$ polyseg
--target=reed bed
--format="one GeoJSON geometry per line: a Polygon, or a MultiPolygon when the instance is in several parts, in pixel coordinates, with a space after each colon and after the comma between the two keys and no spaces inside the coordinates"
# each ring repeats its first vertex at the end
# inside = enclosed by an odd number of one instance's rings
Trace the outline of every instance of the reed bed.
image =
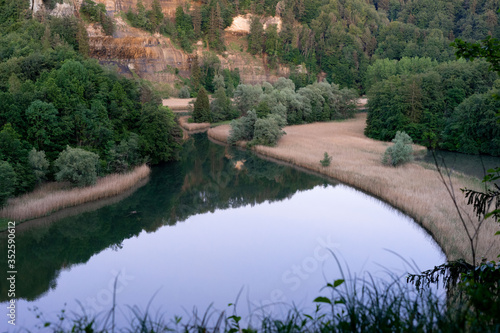
{"type": "MultiPolygon", "coordinates": [[[[363,131],[366,124],[366,114],[358,114],[355,119],[339,122],[317,123],[284,127],[286,135],[281,138],[276,147],[255,146],[253,149],[258,153],[308,169],[336,179],[376,196],[410,216],[429,232],[442,249],[449,260],[461,258],[471,261],[470,244],[452,200],[434,167],[413,162],[396,168],[382,164],[381,159],[385,150],[390,143],[373,140],[364,136],[363,131]],[[322,167],[319,162],[323,157],[325,151],[333,158],[329,167],[322,167]]],[[[494,234],[499,228],[491,219],[485,221],[478,235],[477,258],[495,259],[500,252],[500,243],[494,234]]],[[[458,204],[470,228],[477,220],[459,189],[464,187],[480,189],[479,181],[460,174],[452,173],[450,179],[458,204]]],[[[228,124],[208,130],[208,134],[213,140],[226,142],[229,131],[228,124]]],[[[417,153],[424,151],[423,147],[415,146],[417,153]]]]}
{"type": "Polygon", "coordinates": [[[162,99],[164,100],[162,102],[163,106],[169,107],[174,113],[178,112],[182,112],[189,111],[193,104],[195,100],[195,98],[184,99],[178,98],[170,98],[168,99],[162,99]]]}
{"type": "Polygon", "coordinates": [[[198,131],[205,130],[209,128],[210,128],[210,123],[189,123],[188,120],[191,116],[183,116],[179,118],[179,125],[184,129],[191,132],[192,131],[198,131]]]}
{"type": "Polygon", "coordinates": [[[128,173],[122,174],[113,174],[99,179],[95,185],[83,188],[71,188],[68,183],[51,183],[45,184],[33,192],[20,197],[10,199],[7,206],[0,210],[0,217],[6,218],[19,222],[44,216],[56,211],[69,207],[80,205],[89,202],[118,195],[130,189],[139,182],[149,176],[151,169],[146,165],[141,165],[128,173]]]}

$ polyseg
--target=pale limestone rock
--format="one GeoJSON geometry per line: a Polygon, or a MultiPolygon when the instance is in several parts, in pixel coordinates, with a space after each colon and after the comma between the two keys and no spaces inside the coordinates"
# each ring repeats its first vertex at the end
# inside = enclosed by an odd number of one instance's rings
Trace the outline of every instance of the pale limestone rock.
{"type": "Polygon", "coordinates": [[[57,3],[56,6],[50,13],[51,16],[60,17],[67,17],[73,15],[74,13],[75,8],[72,4],[66,3],[61,4],[57,3]]]}
{"type": "MultiPolygon", "coordinates": [[[[252,14],[248,14],[244,15],[240,15],[235,17],[230,27],[226,28],[225,31],[234,33],[247,34],[250,32],[250,27],[252,18],[252,14]]],[[[266,17],[259,19],[263,25],[265,30],[269,25],[273,24],[277,25],[278,32],[281,31],[281,27],[282,23],[281,18],[277,17],[266,17]]]]}

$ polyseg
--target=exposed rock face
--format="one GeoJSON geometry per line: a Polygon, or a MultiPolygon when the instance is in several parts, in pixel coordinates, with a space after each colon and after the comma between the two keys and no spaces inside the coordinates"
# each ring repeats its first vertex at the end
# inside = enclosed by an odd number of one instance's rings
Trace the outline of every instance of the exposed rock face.
{"type": "Polygon", "coordinates": [[[45,5],[42,0],[30,0],[30,10],[35,14],[39,12],[47,13],[52,16],[60,17],[64,17],[73,15],[75,11],[75,8],[80,8],[81,2],[83,0],[66,0],[62,3],[56,3],[55,7],[51,10],[47,9],[45,5]]]}
{"type": "MultiPolygon", "coordinates": [[[[114,37],[105,36],[99,25],[89,25],[87,29],[89,37],[90,55],[96,58],[103,64],[109,64],[117,67],[121,73],[130,76],[137,76],[154,82],[169,83],[175,83],[178,78],[176,72],[183,77],[189,77],[191,62],[195,54],[188,54],[174,46],[169,38],[157,34],[153,35],[141,30],[129,26],[119,17],[115,16],[116,30],[114,37]]],[[[288,76],[289,70],[285,67],[279,68],[271,74],[262,58],[252,56],[246,53],[233,50],[225,53],[224,56],[219,56],[223,68],[228,68],[232,70],[239,68],[242,83],[260,83],[264,81],[273,82],[281,76],[288,76]]],[[[226,43],[230,43],[234,40],[240,41],[242,36],[238,34],[226,33],[226,43]]],[[[202,43],[198,43],[196,52],[201,59],[205,50],[202,43]]]]}
{"type": "Polygon", "coordinates": [[[39,11],[44,8],[43,0],[30,0],[30,10],[32,10],[34,14],[35,13],[39,11]]]}
{"type": "Polygon", "coordinates": [[[190,56],[174,47],[169,39],[158,35],[154,36],[135,28],[126,26],[124,22],[118,19],[116,37],[105,36],[102,32],[94,26],[88,28],[89,36],[89,43],[91,56],[98,59],[102,64],[110,64],[118,66],[120,72],[132,76],[136,75],[144,79],[156,82],[174,83],[176,78],[175,68],[178,68],[180,75],[189,75],[189,70],[190,56]]]}
{"type": "MultiPolygon", "coordinates": [[[[96,2],[104,3],[115,21],[115,32],[113,37],[106,36],[99,25],[92,24],[87,27],[89,37],[90,55],[98,60],[103,64],[109,64],[117,67],[121,73],[130,76],[138,76],[149,81],[165,83],[175,83],[179,79],[177,75],[184,77],[189,77],[190,73],[191,62],[196,52],[201,60],[206,50],[201,42],[196,45],[197,49],[193,54],[189,54],[175,47],[169,38],[157,34],[152,35],[142,30],[131,27],[118,15],[113,14],[117,11],[125,11],[132,6],[135,10],[137,0],[96,0],[96,2]]],[[[264,58],[252,56],[241,50],[246,48],[246,32],[243,30],[235,32],[228,28],[226,35],[226,45],[233,44],[223,56],[218,55],[223,68],[228,68],[232,70],[239,68],[242,83],[260,83],[264,81],[273,82],[281,76],[288,76],[289,69],[282,66],[271,73],[265,64],[264,58]]],[[[175,8],[184,4],[185,0],[160,0],[165,15],[174,15],[175,8]]],[[[262,21],[268,24],[281,24],[280,20],[267,19],[262,21]]],[[[142,0],[146,8],[150,7],[153,0],[142,0]]],[[[250,22],[250,17],[240,17],[240,22],[250,22]]]]}
{"type": "Polygon", "coordinates": [[[55,8],[50,12],[50,15],[58,17],[64,17],[73,15],[75,7],[72,4],[66,3],[61,4],[57,3],[55,8]]]}
{"type": "MultiPolygon", "coordinates": [[[[252,18],[251,13],[246,15],[240,15],[235,17],[230,27],[227,28],[226,31],[235,33],[248,34],[250,31],[250,26],[252,18]]],[[[282,21],[281,23],[281,18],[277,17],[267,17],[263,18],[260,18],[260,20],[263,25],[265,30],[269,25],[273,24],[277,25],[278,32],[281,31],[282,21]]]]}

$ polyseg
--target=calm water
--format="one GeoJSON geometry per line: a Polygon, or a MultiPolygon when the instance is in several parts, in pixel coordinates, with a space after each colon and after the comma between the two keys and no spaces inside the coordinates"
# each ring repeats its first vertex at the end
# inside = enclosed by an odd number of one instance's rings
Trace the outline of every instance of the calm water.
{"type": "MultiPolygon", "coordinates": [[[[485,175],[487,170],[496,168],[500,166],[500,157],[484,155],[471,155],[454,152],[437,150],[435,155],[438,163],[443,169],[448,168],[461,173],[478,178],[482,180],[485,175]]],[[[419,159],[423,161],[435,165],[435,160],[432,151],[428,151],[426,155],[419,159]]],[[[497,183],[500,183],[498,180],[497,183]]]]}
{"type": "MultiPolygon", "coordinates": [[[[195,306],[201,314],[211,305],[217,310],[230,310],[228,304],[236,301],[238,295],[237,309],[240,316],[255,313],[263,306],[274,314],[289,309],[284,304],[307,308],[314,298],[325,293],[319,290],[327,283],[342,276],[329,250],[337,254],[349,267],[352,273],[360,275],[362,270],[381,275],[386,268],[403,273],[409,269],[398,257],[385,249],[392,250],[407,259],[412,259],[423,270],[444,262],[445,257],[430,237],[410,219],[378,200],[346,186],[260,159],[249,153],[218,146],[208,141],[203,133],[188,142],[179,162],[155,168],[149,183],[119,203],[50,224],[18,232],[16,238],[17,282],[17,329],[21,324],[31,329],[43,321],[35,318],[34,307],[41,310],[45,319],[55,321],[61,310],[82,313],[81,307],[90,315],[109,310],[112,304],[113,285],[116,279],[116,299],[120,309],[117,321],[124,324],[129,312],[128,305],[145,309],[151,301],[150,313],[162,312],[168,318],[178,315],[191,317],[195,306]],[[244,161],[244,166],[240,171],[233,166],[236,161],[244,161]]],[[[6,233],[0,235],[0,267],[6,267],[6,233]]],[[[7,303],[7,286],[2,280],[0,306],[5,310],[7,303]]],[[[2,314],[0,331],[13,331],[2,314]]]]}

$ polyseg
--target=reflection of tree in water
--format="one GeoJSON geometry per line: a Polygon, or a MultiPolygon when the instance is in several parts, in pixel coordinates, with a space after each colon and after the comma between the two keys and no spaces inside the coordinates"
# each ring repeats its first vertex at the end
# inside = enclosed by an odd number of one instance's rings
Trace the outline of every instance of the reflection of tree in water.
{"type": "MultiPolygon", "coordinates": [[[[36,227],[16,234],[16,256],[18,275],[16,289],[18,297],[30,300],[36,299],[56,285],[56,280],[60,270],[75,264],[87,262],[91,256],[107,248],[119,251],[124,240],[137,235],[142,231],[152,232],[166,224],[173,225],[194,215],[218,210],[258,204],[267,201],[276,201],[291,197],[295,192],[312,188],[325,182],[322,178],[303,173],[294,169],[260,159],[247,152],[219,146],[207,140],[205,134],[199,134],[188,140],[178,162],[154,168],[150,182],[119,203],[104,207],[96,211],[86,213],[61,220],[47,226],[36,227]],[[242,170],[235,169],[235,162],[245,160],[242,170]]],[[[7,267],[6,232],[0,235],[0,267],[7,267]]],[[[6,301],[7,292],[5,283],[0,285],[1,301],[6,301]]]]}

